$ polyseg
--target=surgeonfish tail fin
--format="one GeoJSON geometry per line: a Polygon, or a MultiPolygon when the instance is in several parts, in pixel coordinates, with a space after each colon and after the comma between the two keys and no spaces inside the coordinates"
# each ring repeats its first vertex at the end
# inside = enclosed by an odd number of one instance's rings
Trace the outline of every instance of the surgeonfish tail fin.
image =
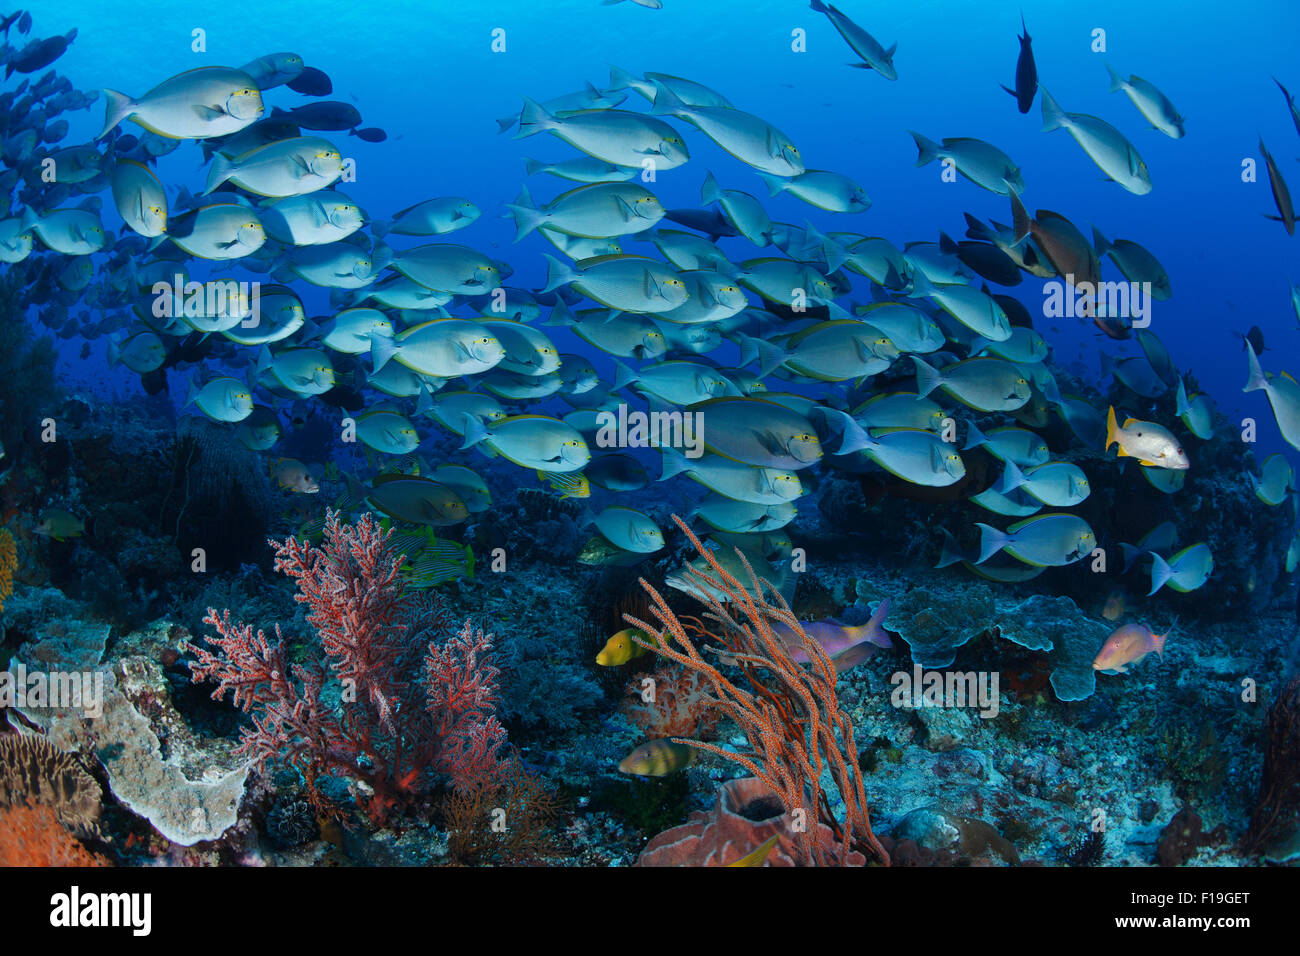
{"type": "Polygon", "coordinates": [[[992,241],[993,237],[990,228],[970,213],[965,213],[965,219],[968,227],[965,235],[969,238],[988,241],[992,241]]]}
{"type": "Polygon", "coordinates": [[[371,232],[376,240],[382,240],[392,228],[394,222],[387,220],[376,220],[371,222],[370,226],[371,232]]]}
{"type": "Polygon", "coordinates": [[[918,155],[916,166],[923,166],[939,158],[937,153],[943,147],[914,131],[908,131],[914,140],[918,150],[918,155]]]}
{"type": "Polygon", "coordinates": [[[962,450],[968,450],[977,447],[986,443],[988,440],[973,421],[968,423],[967,430],[967,438],[962,450]]]}
{"type": "Polygon", "coordinates": [[[913,354],[912,358],[916,369],[918,399],[926,396],[941,384],[941,373],[913,354]]]}
{"type": "Polygon", "coordinates": [[[701,188],[701,199],[702,203],[707,204],[719,201],[723,198],[723,193],[711,171],[706,171],[706,177],[701,188]]]}
{"type": "Polygon", "coordinates": [[[1062,128],[1068,121],[1066,114],[1046,89],[1040,86],[1040,95],[1043,123],[1043,131],[1047,132],[1062,128]]]}
{"type": "Polygon", "coordinates": [[[612,64],[609,68],[609,92],[627,89],[635,83],[635,77],[627,71],[612,64]]]}
{"type": "Polygon", "coordinates": [[[650,111],[652,115],[672,115],[689,111],[690,107],[678,96],[671,90],[666,87],[662,82],[655,80],[653,84],[655,92],[650,111]]]}
{"type": "Polygon", "coordinates": [[[489,433],[483,421],[477,417],[468,413],[464,413],[465,424],[464,441],[461,447],[462,450],[475,446],[487,438],[489,433]]]}
{"type": "Polygon", "coordinates": [[[1124,85],[1124,80],[1114,69],[1109,62],[1105,63],[1110,79],[1109,92],[1113,93],[1121,90],[1124,85]]]}
{"type": "Polygon", "coordinates": [[[1092,228],[1095,251],[1099,257],[1104,255],[1110,250],[1111,245],[1100,232],[1098,228],[1094,225],[1092,228]]]}
{"type": "Polygon", "coordinates": [[[525,171],[528,176],[536,175],[545,169],[548,164],[542,161],[530,158],[525,158],[525,171]]]}
{"type": "Polygon", "coordinates": [[[768,188],[770,197],[775,197],[783,191],[786,185],[786,180],[778,176],[759,171],[755,171],[768,188]]]}
{"type": "Polygon", "coordinates": [[[1012,461],[1007,461],[1004,467],[1002,478],[995,488],[998,494],[1007,495],[1025,484],[1027,480],[1020,468],[1012,461]]]}
{"type": "Polygon", "coordinates": [[[372,364],[372,375],[377,374],[393,357],[397,351],[397,344],[392,337],[372,333],[370,337],[372,364]]]}
{"type": "MultiPolygon", "coordinates": [[[[1106,443],[1103,450],[1108,451],[1112,444],[1117,444],[1119,440],[1118,434],[1119,428],[1116,418],[1113,406],[1108,406],[1108,410],[1106,430],[1106,443]]],[[[1123,452],[1121,447],[1120,453],[1122,456],[1123,452]]]]}
{"type": "Polygon", "coordinates": [[[542,289],[543,293],[551,292],[577,279],[579,275],[574,269],[549,254],[543,254],[548,263],[546,286],[542,289]]]}
{"type": "Polygon", "coordinates": [[[518,118],[519,131],[514,138],[525,138],[555,127],[555,119],[545,108],[535,101],[529,98],[525,98],[525,104],[518,118]]]}
{"type": "Polygon", "coordinates": [[[811,0],[810,7],[814,12],[825,13],[829,12],[828,7],[819,0],[811,0]]]}
{"type": "Polygon", "coordinates": [[[1151,588],[1147,596],[1152,596],[1164,586],[1173,577],[1173,570],[1165,559],[1155,552],[1150,552],[1152,558],[1151,577],[1151,588]]]}
{"type": "Polygon", "coordinates": [[[957,542],[953,535],[945,528],[940,528],[943,535],[943,542],[941,554],[939,561],[935,566],[936,570],[959,562],[964,559],[957,542]]]}
{"type": "Polygon", "coordinates": [[[103,88],[106,106],[104,127],[96,138],[96,140],[103,138],[134,111],[135,104],[132,98],[115,90],[103,88]]]}
{"type": "Polygon", "coordinates": [[[682,473],[688,469],[689,461],[681,451],[664,445],[661,449],[662,461],[662,473],[658,480],[663,481],[682,473]]]}
{"type": "Polygon", "coordinates": [[[616,391],[626,387],[639,380],[639,376],[637,372],[624,363],[616,359],[615,361],[616,369],[616,376],[613,388],[616,391]]]}
{"type": "Polygon", "coordinates": [[[235,162],[219,152],[213,156],[209,173],[203,193],[204,196],[211,193],[228,180],[234,171],[235,162]]]}
{"type": "Polygon", "coordinates": [[[1243,392],[1247,392],[1265,389],[1267,384],[1265,377],[1252,344],[1247,340],[1246,345],[1249,367],[1249,375],[1247,384],[1243,388],[1243,392]]]}
{"type": "Polygon", "coordinates": [[[757,337],[746,336],[742,337],[742,351],[746,352],[751,362],[757,360],[759,367],[759,378],[765,378],[783,365],[788,356],[780,346],[757,337]]]}
{"type": "Polygon", "coordinates": [[[513,216],[516,226],[516,233],[515,242],[519,241],[535,230],[545,221],[546,213],[531,205],[517,202],[506,205],[513,216]]]}
{"type": "Polygon", "coordinates": [[[980,552],[976,564],[982,564],[1003,549],[1012,540],[1007,534],[987,524],[975,522],[980,531],[980,552]]]}

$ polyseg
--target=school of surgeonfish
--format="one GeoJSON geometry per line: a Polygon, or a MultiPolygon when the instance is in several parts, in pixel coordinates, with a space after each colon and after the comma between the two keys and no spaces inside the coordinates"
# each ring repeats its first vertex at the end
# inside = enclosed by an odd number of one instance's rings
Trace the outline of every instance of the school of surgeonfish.
{"type": "MultiPolygon", "coordinates": [[[[824,471],[877,476],[891,494],[956,496],[969,502],[965,529],[946,529],[944,559],[996,581],[1019,581],[1087,559],[1103,544],[1073,508],[1088,498],[1094,470],[1138,467],[1157,491],[1175,495],[1215,426],[1211,399],[1189,390],[1158,336],[1096,298],[1105,266],[1164,301],[1175,293],[1159,259],[1137,241],[1045,209],[1031,211],[1037,169],[1019,167],[1008,149],[946,129],[911,132],[920,164],[946,163],[966,179],[962,201],[996,199],[1010,224],[965,213],[966,235],[879,237],[870,226],[871,185],[799,148],[799,115],[762,116],[762,105],[672,74],[611,69],[607,84],[556,95],[539,84],[499,126],[529,149],[554,146],[559,158],[519,157],[527,177],[512,202],[480,207],[471,196],[411,194],[402,208],[362,209],[345,191],[353,142],[381,143],[387,136],[333,94],[329,76],[294,52],[267,52],[237,66],[206,65],[174,76],[105,76],[103,93],[82,93],[49,68],[76,35],[29,39],[31,17],[3,19],[5,76],[21,79],[0,96],[0,261],[29,264],[41,320],[64,338],[104,339],[109,356],[156,394],[179,375],[190,410],[224,426],[262,455],[279,488],[308,496],[322,491],[319,467],[279,455],[275,448],[302,403],[321,402],[368,452],[370,473],[347,476],[347,495],[401,524],[425,584],[470,572],[473,554],[432,535],[493,506],[480,471],[489,458],[563,497],[607,499],[586,515],[591,534],[580,561],[631,566],[665,548],[664,533],[636,497],[656,476],[630,448],[655,449],[659,478],[687,486],[725,564],[738,551],[785,595],[794,590],[785,528],[824,471]],[[1112,341],[1136,342],[1138,353],[1105,362],[1127,398],[1108,411],[1060,386],[1051,343],[1008,289],[1028,276],[1073,283],[1080,315],[1112,341]],[[541,235],[549,245],[542,288],[511,286],[512,265],[475,247],[473,226],[482,215],[513,217],[518,240],[541,235]],[[668,209],[654,193],[661,174],[700,183],[696,207],[668,209]],[[188,183],[163,181],[156,160],[181,148],[203,167],[188,183]],[[819,225],[773,220],[764,200],[783,193],[804,203],[819,225]],[[68,115],[100,105],[105,113],[94,140],[68,144],[68,115]],[[563,346],[574,335],[609,357],[609,376],[563,346]],[[431,462],[420,453],[432,436],[455,437],[456,460],[431,462]],[[1050,447],[1038,433],[1055,417],[1067,425],[1074,445],[1050,447]],[[1177,417],[1149,422],[1153,399],[1177,390],[1177,417]],[[710,141],[729,161],[703,169],[691,152],[710,141]],[[304,295],[328,293],[329,313],[310,316],[304,295]]],[[[1119,97],[1109,119],[1071,111],[1044,86],[1023,17],[1011,96],[1022,115],[1038,100],[1042,125],[1026,119],[1024,139],[1063,129],[1116,187],[1142,197],[1161,184],[1118,124],[1136,125],[1119,97]]],[[[906,73],[906,60],[845,10],[811,0],[829,42],[837,32],[863,81],[882,86],[906,73]]],[[[1214,573],[1206,543],[1178,545],[1157,527],[1124,554],[1150,563],[1151,589],[1194,590],[1214,573]]],[[[1182,139],[1189,121],[1152,82],[1107,65],[1109,90],[1124,93],[1154,135],[1182,139]]],[[[1265,368],[1247,335],[1248,390],[1264,391],[1282,438],[1300,450],[1300,383],[1265,368]]],[[[813,621],[805,630],[843,667],[890,643],[881,626],[888,602],[867,626],[813,621]]],[[[1165,640],[1130,624],[1099,653],[1097,669],[1121,672],[1165,640]]],[[[1265,506],[1295,501],[1295,474],[1273,459],[1251,480],[1265,506]]],[[[1260,142],[1277,221],[1291,234],[1297,217],[1281,166],[1260,142]]],[[[627,758],[628,772],[662,773],[683,765],[690,755],[666,743],[627,758]]],[[[642,653],[634,634],[620,631],[601,652],[601,665],[618,666],[642,653]]],[[[61,537],[81,533],[74,516],[51,512],[40,532],[61,537]]],[[[684,573],[669,585],[698,588],[684,573]]]]}

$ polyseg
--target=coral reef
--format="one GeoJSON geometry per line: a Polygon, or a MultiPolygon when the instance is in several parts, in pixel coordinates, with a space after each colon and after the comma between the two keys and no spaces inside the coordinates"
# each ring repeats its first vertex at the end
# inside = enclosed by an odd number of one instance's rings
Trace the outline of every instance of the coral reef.
{"type": "Polygon", "coordinates": [[[744,731],[751,749],[746,753],[736,753],[702,740],[678,740],[744,767],[777,795],[787,812],[799,816],[804,824],[795,828],[798,861],[804,864],[848,863],[869,857],[887,864],[889,857],[872,832],[860,768],[857,764],[852,721],[839,704],[836,692],[837,672],[825,650],[805,632],[780,595],[756,575],[741,552],[736,551],[751,581],[746,586],[726,571],[679,517],[673,518],[705,561],[708,571],[687,566],[706,608],[704,619],[681,620],[648,582],[641,581],[653,603],[652,612],[659,626],[628,616],[627,622],[651,635],[650,641],[635,640],[645,648],[705,675],[713,688],[715,705],[744,731]],[[737,685],[702,657],[694,638],[722,644],[724,658],[740,668],[747,689],[737,685]],[[813,666],[807,670],[797,663],[771,626],[775,620],[793,629],[813,666]],[[822,781],[822,770],[828,770],[846,812],[842,823],[831,810],[822,781]],[[767,602],[765,590],[773,594],[779,606],[767,602]],[[826,831],[811,822],[815,820],[826,825],[826,831]]]}
{"type": "Polygon", "coordinates": [[[1278,862],[1300,859],[1296,837],[1300,827],[1300,675],[1288,682],[1270,708],[1266,722],[1264,759],[1258,801],[1252,814],[1245,842],[1248,851],[1278,862]]]}
{"type": "MultiPolygon", "coordinates": [[[[766,858],[767,865],[782,867],[797,866],[803,858],[782,800],[757,778],[747,777],[730,780],[718,789],[713,805],[709,810],[693,813],[687,823],[658,834],[647,845],[636,862],[636,866],[649,867],[691,866],[696,867],[729,866],[759,848],[772,837],[777,838],[766,858]]],[[[835,839],[826,824],[819,822],[819,841],[828,843],[835,839]]],[[[863,863],[861,855],[855,854],[852,862],[863,863]]]]}
{"type": "Polygon", "coordinates": [[[382,822],[396,805],[407,804],[429,786],[428,773],[449,773],[457,786],[469,786],[493,767],[505,733],[492,711],[498,696],[490,637],[466,624],[457,635],[440,645],[447,624],[441,606],[423,592],[407,593],[398,573],[404,558],[387,545],[391,532],[382,531],[368,513],[353,526],[342,523],[338,511],[328,511],[322,547],[293,538],[271,543],[276,567],[296,583],[298,601],[311,607],[307,620],[316,632],[319,655],[294,664],[278,623],[274,640],[211,609],[205,622],[217,631],[206,639],[219,653],[189,645],[198,658],[190,665],[194,682],[215,681],[214,700],[231,691],[233,704],[253,714],[253,727],[242,730],[239,751],[261,770],[270,762],[289,766],[300,774],[309,798],[322,814],[340,815],[339,805],[324,794],[324,783],[334,776],[357,783],[354,794],[373,822],[382,822]]]}
{"type": "Polygon", "coordinates": [[[98,835],[102,796],[99,785],[72,756],[56,748],[41,736],[6,735],[0,738],[0,809],[29,804],[49,807],[60,824],[77,835],[89,837],[98,835]]]}

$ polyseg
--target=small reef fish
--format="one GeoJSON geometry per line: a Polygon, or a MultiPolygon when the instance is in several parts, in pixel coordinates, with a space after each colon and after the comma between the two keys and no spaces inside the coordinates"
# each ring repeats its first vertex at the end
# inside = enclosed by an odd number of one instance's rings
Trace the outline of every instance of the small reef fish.
{"type": "Polygon", "coordinates": [[[1160,635],[1155,634],[1145,625],[1130,623],[1119,627],[1111,633],[1102,646],[1092,664],[1093,669],[1107,673],[1127,673],[1131,667],[1153,652],[1162,658],[1167,636],[1172,630],[1160,635]]]}

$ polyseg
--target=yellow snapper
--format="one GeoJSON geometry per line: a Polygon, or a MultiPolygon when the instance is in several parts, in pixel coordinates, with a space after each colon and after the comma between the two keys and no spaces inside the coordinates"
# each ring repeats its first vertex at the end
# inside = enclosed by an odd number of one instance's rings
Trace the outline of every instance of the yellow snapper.
{"type": "Polygon", "coordinates": [[[1185,470],[1190,467],[1189,461],[1177,438],[1160,424],[1127,418],[1122,427],[1118,425],[1113,406],[1108,408],[1106,442],[1103,450],[1108,450],[1112,444],[1117,445],[1118,457],[1136,457],[1140,464],[1174,470],[1185,470]]]}

